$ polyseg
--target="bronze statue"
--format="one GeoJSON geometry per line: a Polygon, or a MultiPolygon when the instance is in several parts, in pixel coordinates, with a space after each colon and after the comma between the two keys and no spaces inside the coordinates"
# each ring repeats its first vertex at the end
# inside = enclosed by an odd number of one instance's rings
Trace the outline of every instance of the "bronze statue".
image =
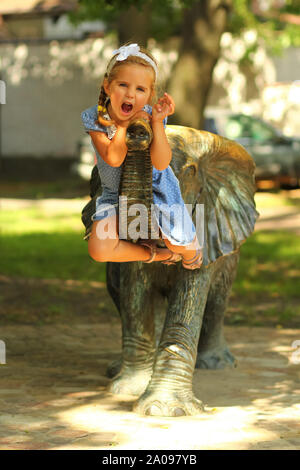
{"type": "MultiPolygon", "coordinates": [[[[108,389],[115,394],[131,394],[139,397],[134,406],[135,411],[144,415],[176,416],[197,414],[203,410],[202,402],[193,395],[192,384],[194,367],[216,369],[235,366],[235,360],[227,347],[223,332],[223,320],[232,284],[236,275],[240,246],[252,233],[258,214],[255,208],[254,195],[255,189],[253,160],[242,146],[232,141],[210,133],[180,126],[167,126],[167,134],[173,153],[171,166],[179,181],[184,202],[192,205],[194,222],[196,204],[204,204],[204,233],[203,264],[201,268],[193,271],[184,269],[180,263],[170,266],[158,262],[150,264],[139,262],[117,263],[107,263],[107,284],[108,290],[121,316],[123,336],[122,343],[122,360],[112,364],[107,372],[113,378],[108,389]]],[[[88,238],[91,224],[90,216],[95,211],[95,199],[100,193],[100,182],[97,167],[93,168],[91,182],[91,200],[83,210],[82,219],[86,227],[86,236],[88,238]]],[[[128,139],[135,143],[134,123],[128,133],[128,139]]]]}

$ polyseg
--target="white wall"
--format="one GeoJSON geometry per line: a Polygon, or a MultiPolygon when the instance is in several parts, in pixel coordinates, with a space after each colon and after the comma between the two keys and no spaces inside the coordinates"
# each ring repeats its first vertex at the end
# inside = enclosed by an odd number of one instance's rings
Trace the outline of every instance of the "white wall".
{"type": "Polygon", "coordinates": [[[115,46],[110,40],[96,39],[89,39],[81,41],[53,41],[36,44],[25,43],[13,44],[0,44],[1,70],[1,78],[6,83],[6,104],[1,104],[1,151],[3,157],[32,156],[41,158],[46,157],[75,157],[77,142],[84,133],[80,116],[81,111],[97,103],[100,81],[103,75],[107,60],[115,46]]]}
{"type": "MultiPolygon", "coordinates": [[[[101,83],[108,61],[117,45],[112,37],[108,35],[105,39],[99,38],[80,40],[59,40],[32,42],[23,42],[7,44],[0,43],[0,66],[1,74],[0,79],[4,80],[6,85],[6,105],[0,105],[1,148],[2,156],[11,157],[33,156],[38,158],[49,157],[57,158],[62,157],[75,157],[78,140],[84,135],[80,114],[83,110],[97,103],[101,83]]],[[[174,51],[163,53],[153,44],[153,51],[159,62],[165,64],[160,75],[162,79],[166,78],[177,55],[174,51]]]]}
{"type": "Polygon", "coordinates": [[[278,82],[295,81],[300,79],[300,48],[291,47],[284,52],[281,56],[277,56],[273,58],[274,65],[276,69],[277,79],[278,82]]]}

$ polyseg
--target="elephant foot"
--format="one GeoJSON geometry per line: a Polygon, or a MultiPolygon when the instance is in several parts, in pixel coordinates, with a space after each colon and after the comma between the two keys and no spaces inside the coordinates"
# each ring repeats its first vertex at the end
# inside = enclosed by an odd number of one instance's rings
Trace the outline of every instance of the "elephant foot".
{"type": "Polygon", "coordinates": [[[122,373],[122,372],[116,377],[112,380],[107,389],[110,392],[114,394],[124,394],[129,395],[140,396],[145,390],[151,378],[152,371],[146,370],[141,370],[137,371],[133,369],[122,373]]]}
{"type": "Polygon", "coordinates": [[[198,352],[197,357],[196,363],[195,367],[201,369],[218,369],[233,368],[237,367],[237,362],[235,358],[231,353],[227,347],[215,350],[210,350],[206,352],[198,352]]]}
{"type": "Polygon", "coordinates": [[[109,364],[106,371],[106,375],[108,378],[112,378],[116,376],[116,375],[120,373],[122,366],[122,358],[118,359],[109,364]]]}
{"type": "Polygon", "coordinates": [[[204,407],[201,401],[194,396],[192,392],[188,394],[182,392],[150,391],[146,391],[138,400],[134,405],[133,410],[141,415],[150,416],[154,416],[175,417],[196,415],[204,411],[204,407]]]}

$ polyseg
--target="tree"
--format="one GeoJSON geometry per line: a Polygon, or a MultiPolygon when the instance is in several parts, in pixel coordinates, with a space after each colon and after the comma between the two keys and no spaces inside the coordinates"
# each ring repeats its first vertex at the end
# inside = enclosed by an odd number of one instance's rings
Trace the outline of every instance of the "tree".
{"type": "MultiPolygon", "coordinates": [[[[100,18],[106,21],[110,29],[117,31],[119,43],[131,41],[146,45],[148,37],[153,37],[162,42],[170,36],[176,36],[180,38],[178,60],[171,75],[167,88],[174,97],[176,102],[176,114],[169,121],[201,129],[204,110],[212,81],[213,70],[220,54],[220,40],[222,35],[226,30],[238,35],[245,29],[255,29],[258,34],[273,51],[280,51],[283,47],[300,44],[299,26],[300,20],[297,6],[298,0],[163,0],[95,0],[79,0],[77,12],[70,15],[71,21],[78,22],[83,20],[100,18]]],[[[248,50],[242,60],[250,60],[248,50]]]]}
{"type": "Polygon", "coordinates": [[[205,0],[194,2],[191,8],[185,9],[182,24],[182,40],[179,52],[179,58],[173,70],[168,88],[174,97],[176,104],[176,114],[175,118],[183,125],[198,128],[202,127],[203,114],[212,80],[213,69],[219,57],[220,49],[220,39],[227,26],[228,18],[232,8],[232,0],[205,0]]]}

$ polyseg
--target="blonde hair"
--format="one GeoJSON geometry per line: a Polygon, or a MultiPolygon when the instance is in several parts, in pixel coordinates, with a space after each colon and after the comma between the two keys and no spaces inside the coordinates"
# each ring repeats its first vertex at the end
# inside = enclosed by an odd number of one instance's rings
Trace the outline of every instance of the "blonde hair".
{"type": "MultiPolygon", "coordinates": [[[[110,66],[115,59],[115,56],[112,57],[107,66],[107,70],[104,76],[101,84],[99,97],[98,100],[98,110],[97,115],[96,124],[100,124],[106,126],[110,126],[116,123],[112,120],[108,120],[103,117],[107,112],[107,106],[109,98],[105,91],[104,87],[104,83],[106,80],[109,84],[116,78],[118,71],[122,66],[130,64],[136,64],[141,65],[148,68],[153,71],[153,82],[152,91],[151,95],[153,100],[155,93],[155,87],[156,75],[154,70],[152,66],[144,59],[138,56],[130,55],[125,60],[121,61],[116,61],[114,65],[110,66]]],[[[157,63],[155,59],[149,51],[142,47],[140,47],[140,52],[146,54],[157,66],[157,63]]],[[[130,44],[130,43],[124,45],[126,46],[130,44]]]]}

